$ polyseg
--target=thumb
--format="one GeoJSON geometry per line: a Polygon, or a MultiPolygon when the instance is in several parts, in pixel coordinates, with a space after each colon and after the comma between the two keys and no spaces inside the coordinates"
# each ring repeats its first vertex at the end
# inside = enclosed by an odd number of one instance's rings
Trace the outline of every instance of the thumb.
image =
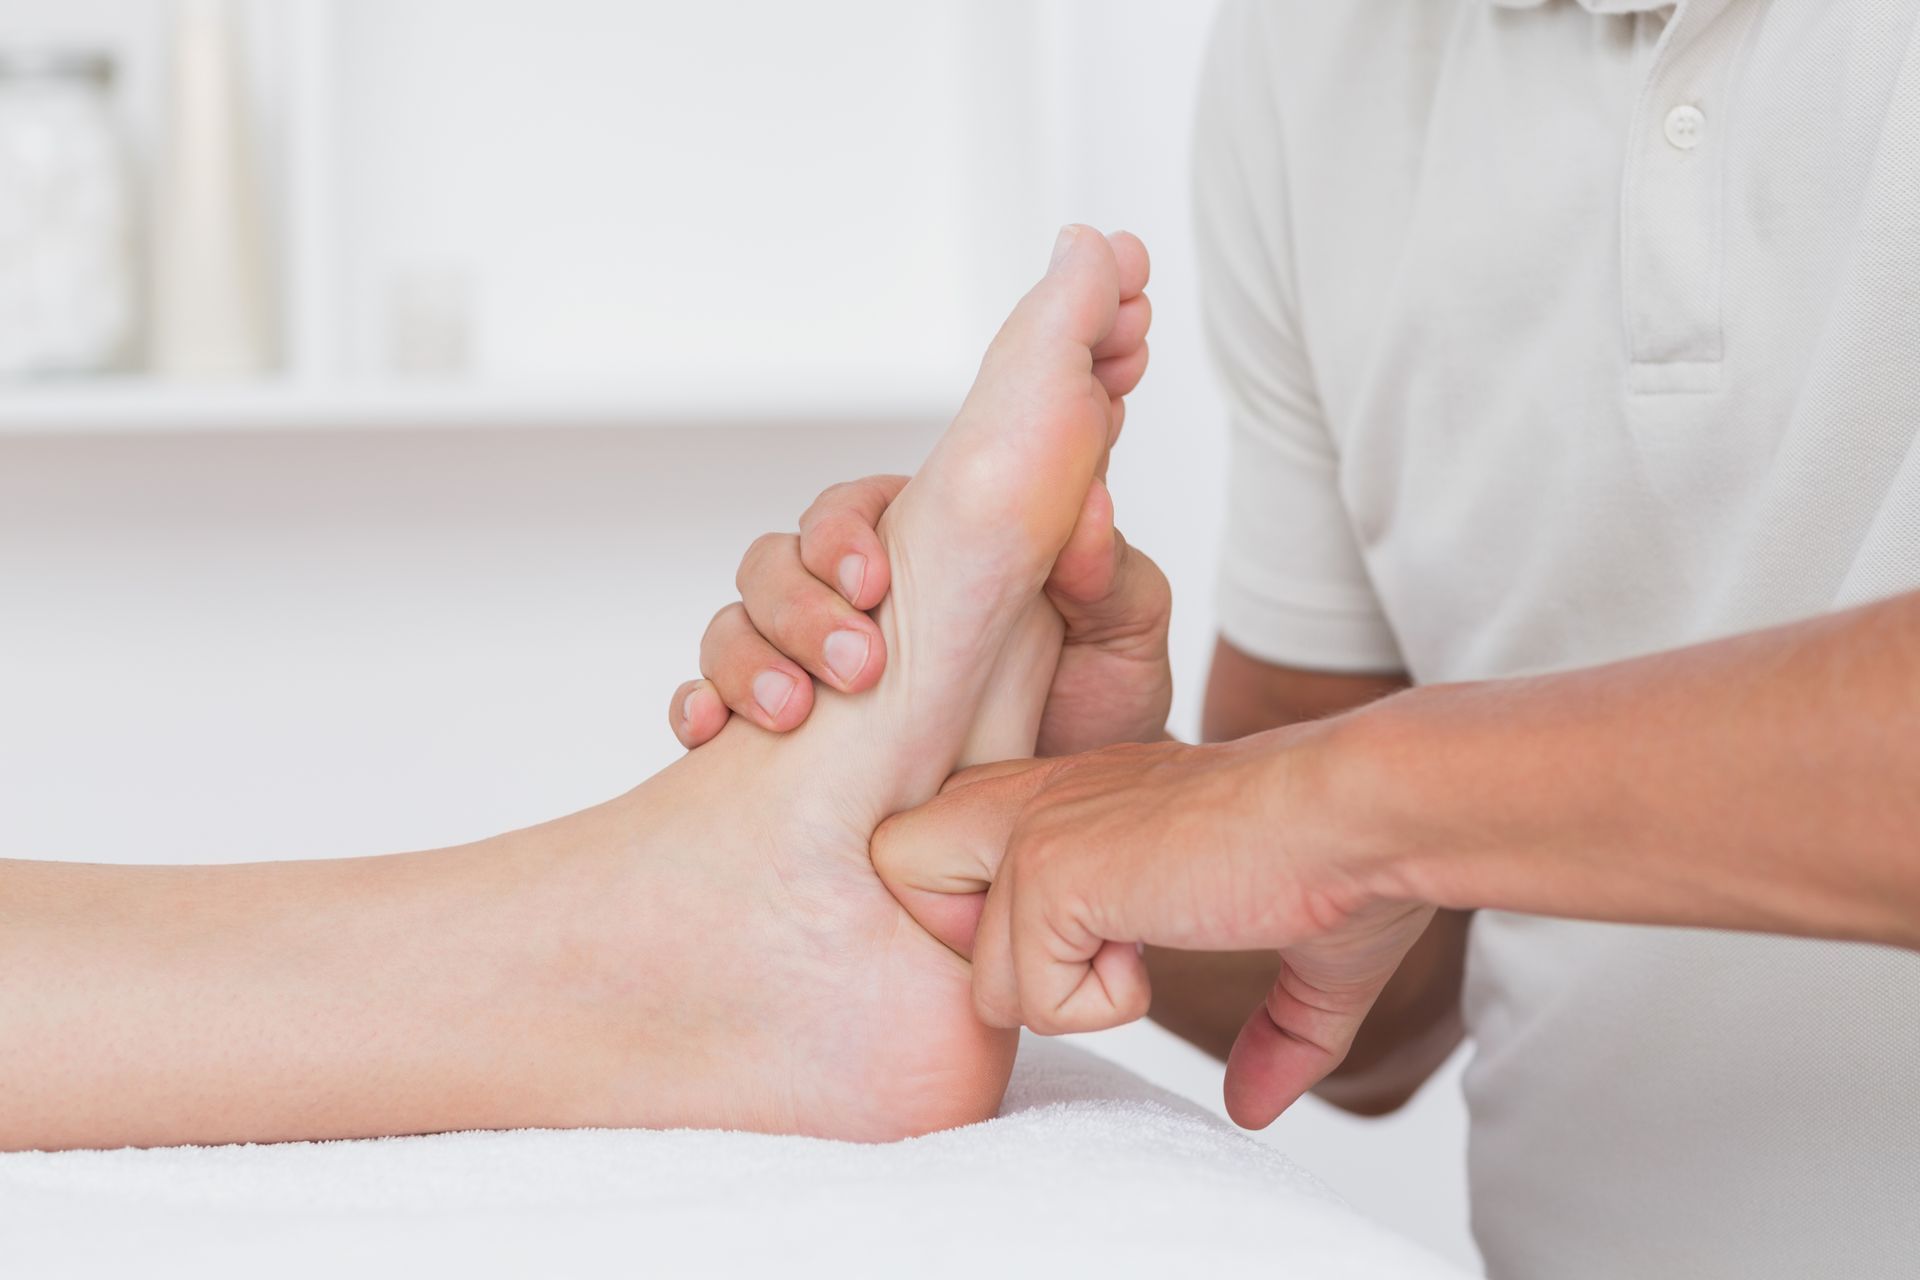
{"type": "Polygon", "coordinates": [[[1079,516],[1049,576],[1046,590],[1057,606],[1086,608],[1103,602],[1114,587],[1118,572],[1121,543],[1114,522],[1114,507],[1110,492],[1098,478],[1090,485],[1079,516]]]}
{"type": "Polygon", "coordinates": [[[987,889],[998,871],[1019,814],[1055,767],[1052,761],[1012,760],[977,766],[954,775],[932,802],[890,817],[876,830],[870,846],[873,865],[883,883],[915,920],[939,941],[969,960],[987,889]]]}
{"type": "Polygon", "coordinates": [[[1368,991],[1323,992],[1306,985],[1283,958],[1282,970],[1264,1001],[1251,1013],[1229,1052],[1224,1090],[1228,1115],[1243,1128],[1263,1129],[1341,1064],[1385,979],[1368,991]]]}
{"type": "Polygon", "coordinates": [[[1331,933],[1282,950],[1280,971],[1264,1002],[1251,1013],[1229,1053],[1224,1098],[1229,1115],[1244,1128],[1263,1129],[1344,1061],[1365,1018],[1411,947],[1420,939],[1434,910],[1419,904],[1387,903],[1356,916],[1331,933]]]}
{"type": "Polygon", "coordinates": [[[1045,584],[1045,593],[1065,621],[1068,643],[1152,642],[1164,659],[1166,625],[1172,598],[1166,577],[1150,558],[1135,550],[1114,524],[1112,497],[1097,479],[1090,487],[1076,523],[1045,584]]]}

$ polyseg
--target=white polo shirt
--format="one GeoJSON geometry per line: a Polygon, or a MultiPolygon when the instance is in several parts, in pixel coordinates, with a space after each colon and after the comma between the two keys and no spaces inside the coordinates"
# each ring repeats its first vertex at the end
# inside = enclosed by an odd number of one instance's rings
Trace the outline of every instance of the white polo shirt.
{"type": "MultiPolygon", "coordinates": [[[[1234,422],[1229,528],[1217,608],[1225,637],[1275,663],[1331,670],[1407,670],[1420,682],[1485,678],[1594,664],[1786,621],[1920,587],[1920,0],[1344,0],[1229,0],[1215,38],[1197,127],[1197,210],[1210,330],[1234,422]]],[[[1465,1006],[1476,1053],[1468,1075],[1474,1227],[1492,1275],[1517,1277],[1920,1276],[1920,956],[1885,948],[1480,914],[1472,930],[1465,1006]]]]}

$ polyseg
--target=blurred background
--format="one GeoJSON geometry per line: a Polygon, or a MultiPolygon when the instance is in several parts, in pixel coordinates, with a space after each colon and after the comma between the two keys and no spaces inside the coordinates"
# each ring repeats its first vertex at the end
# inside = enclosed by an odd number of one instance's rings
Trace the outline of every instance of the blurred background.
{"type": "MultiPolygon", "coordinates": [[[[1189,116],[1211,6],[1132,0],[709,0],[0,0],[0,855],[156,862],[372,853],[472,839],[602,800],[674,758],[664,710],[753,535],[791,524],[821,486],[878,470],[911,470],[954,409],[998,320],[1043,267],[1055,227],[1068,219],[1137,231],[1154,252],[1155,352],[1111,476],[1122,526],[1175,583],[1176,730],[1193,737],[1212,634],[1209,603],[1225,458],[1224,420],[1198,333],[1186,199],[1189,116]]],[[[1368,1123],[1306,1100],[1265,1135],[1375,1218],[1469,1264],[1457,1060],[1401,1115],[1368,1123]]],[[[1087,1039],[1144,1075],[1218,1110],[1218,1065],[1145,1024],[1087,1039]]]]}

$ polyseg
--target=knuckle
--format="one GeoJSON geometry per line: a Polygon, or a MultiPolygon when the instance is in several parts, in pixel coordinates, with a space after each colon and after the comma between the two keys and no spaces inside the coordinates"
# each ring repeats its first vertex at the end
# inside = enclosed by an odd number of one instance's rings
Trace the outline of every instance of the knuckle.
{"type": "Polygon", "coordinates": [[[732,701],[725,690],[734,672],[743,665],[756,664],[758,649],[764,646],[742,606],[736,602],[718,613],[710,624],[701,646],[700,663],[702,676],[720,686],[725,700],[732,701]]]}
{"type": "Polygon", "coordinates": [[[1154,605],[1161,605],[1171,601],[1171,588],[1165,573],[1150,556],[1131,545],[1117,528],[1115,532],[1117,548],[1143,602],[1154,605]]]}
{"type": "Polygon", "coordinates": [[[822,495],[824,514],[839,514],[861,505],[870,494],[870,485],[865,477],[835,484],[822,495]]]}
{"type": "Polygon", "coordinates": [[[893,473],[877,473],[859,479],[849,484],[849,489],[861,498],[880,504],[890,502],[909,477],[893,473]]]}
{"type": "Polygon", "coordinates": [[[837,583],[838,564],[849,552],[868,552],[866,539],[872,536],[870,532],[863,538],[860,524],[855,518],[836,515],[824,519],[809,528],[803,536],[799,552],[802,565],[815,580],[824,584],[837,583]]]}
{"type": "Polygon", "coordinates": [[[848,510],[835,510],[824,514],[811,528],[809,543],[816,555],[830,558],[842,549],[863,540],[863,536],[872,534],[872,525],[861,517],[859,513],[848,510]]]}
{"type": "Polygon", "coordinates": [[[801,589],[786,593],[769,603],[766,609],[767,630],[771,639],[788,647],[806,647],[830,629],[834,620],[831,607],[824,598],[828,594],[823,590],[801,589]]]}
{"type": "Polygon", "coordinates": [[[1058,879],[1065,841],[1045,823],[1020,828],[1008,845],[1007,857],[1012,866],[1017,887],[1046,888],[1058,879]]]}
{"type": "Polygon", "coordinates": [[[1155,562],[1142,556],[1141,560],[1147,571],[1145,576],[1148,584],[1144,591],[1146,602],[1156,618],[1163,618],[1170,614],[1172,605],[1172,593],[1170,583],[1165,574],[1155,562]]]}
{"type": "Polygon", "coordinates": [[[801,521],[802,529],[810,533],[818,533],[822,527],[859,509],[866,493],[864,480],[835,483],[824,489],[802,515],[801,521]]]}
{"type": "Polygon", "coordinates": [[[770,532],[759,536],[749,545],[739,564],[736,574],[736,586],[744,595],[749,580],[755,577],[768,566],[777,563],[777,558],[789,542],[793,539],[793,535],[770,532]]]}
{"type": "Polygon", "coordinates": [[[816,499],[815,507],[824,510],[837,509],[845,506],[849,500],[861,493],[865,478],[846,481],[836,482],[823,489],[816,499]]]}
{"type": "Polygon", "coordinates": [[[722,607],[712,615],[702,635],[700,646],[700,658],[703,676],[709,674],[708,667],[736,641],[739,632],[745,624],[744,607],[737,600],[722,607]]]}
{"type": "Polygon", "coordinates": [[[833,495],[837,485],[823,491],[801,514],[798,525],[803,545],[810,545],[818,538],[821,526],[835,511],[833,495]]]}

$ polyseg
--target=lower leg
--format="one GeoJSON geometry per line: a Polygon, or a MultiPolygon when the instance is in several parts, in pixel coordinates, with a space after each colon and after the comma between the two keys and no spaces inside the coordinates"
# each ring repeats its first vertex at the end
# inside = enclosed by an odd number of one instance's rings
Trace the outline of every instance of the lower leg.
{"type": "Polygon", "coordinates": [[[821,788],[793,751],[757,732],[683,761],[626,795],[570,817],[456,848],[370,858],[157,868],[0,860],[0,1150],[365,1137],[474,1128],[602,1126],[720,1127],[881,1139],[981,1118],[995,1107],[1011,1060],[1011,1042],[971,1018],[965,966],[904,916],[829,816],[788,800],[821,788]]]}
{"type": "MultiPolygon", "coordinates": [[[[604,1092],[620,1046],[608,1043],[607,984],[589,936],[602,929],[611,865],[587,851],[620,824],[610,813],[590,813],[457,849],[378,858],[200,867],[135,867],[0,862],[0,1080],[0,1148],[145,1145],[364,1136],[480,1126],[585,1123],[604,1092]]],[[[660,929],[673,922],[640,919],[634,929],[660,929]]]]}

